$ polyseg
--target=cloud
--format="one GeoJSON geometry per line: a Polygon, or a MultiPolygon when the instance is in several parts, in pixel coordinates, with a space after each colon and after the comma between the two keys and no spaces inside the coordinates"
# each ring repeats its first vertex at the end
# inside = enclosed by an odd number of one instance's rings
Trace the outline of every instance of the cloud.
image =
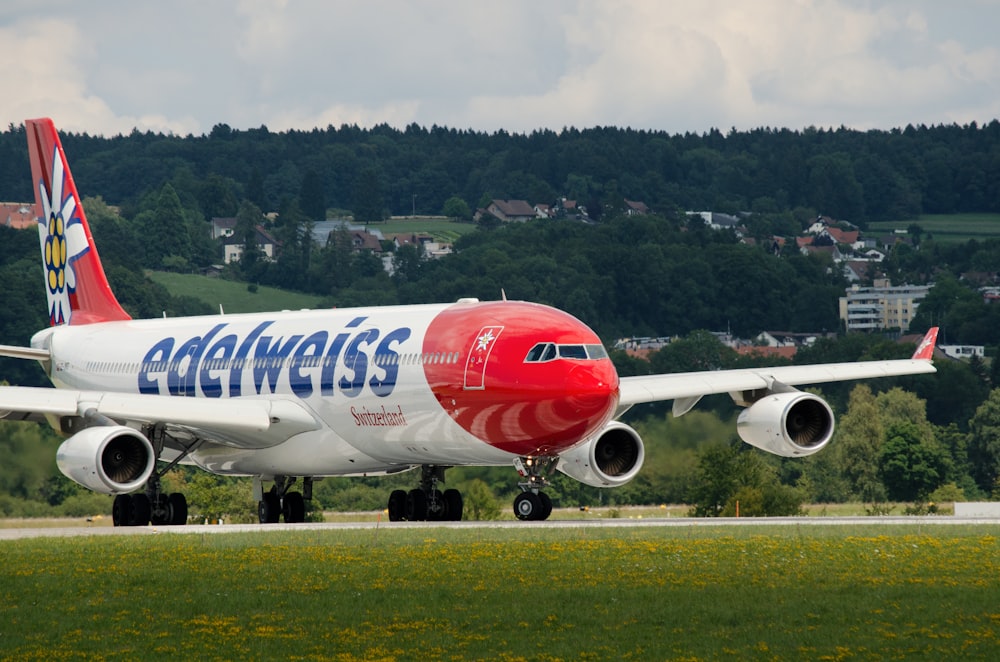
{"type": "Polygon", "coordinates": [[[276,130],[342,124],[438,125],[485,130],[529,131],[543,127],[617,125],[677,132],[767,126],[839,126],[891,128],[911,122],[988,121],[1000,112],[1000,54],[989,26],[1000,22],[1000,2],[986,0],[952,9],[930,0],[772,0],[669,3],[658,0],[510,0],[489,5],[432,0],[232,0],[228,2],[181,0],[169,5],[112,0],[87,6],[63,0],[11,1],[0,10],[0,85],[10,91],[0,102],[0,119],[16,123],[31,115],[50,115],[69,130],[110,133],[147,130],[202,134],[221,121],[238,128],[265,125],[276,130]]]}

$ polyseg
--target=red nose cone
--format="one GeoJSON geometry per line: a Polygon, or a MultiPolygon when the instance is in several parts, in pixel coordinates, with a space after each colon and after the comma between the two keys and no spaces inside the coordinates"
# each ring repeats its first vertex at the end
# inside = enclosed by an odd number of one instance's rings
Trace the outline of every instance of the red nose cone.
{"type": "Polygon", "coordinates": [[[460,352],[461,359],[456,362],[424,365],[425,374],[440,403],[463,429],[483,441],[506,451],[525,456],[547,455],[560,452],[589,436],[609,420],[617,404],[619,381],[613,365],[608,358],[527,360],[529,351],[539,343],[600,347],[600,340],[590,329],[568,314],[544,306],[515,302],[497,302],[488,304],[459,304],[438,316],[426,333],[424,352],[460,352]]]}

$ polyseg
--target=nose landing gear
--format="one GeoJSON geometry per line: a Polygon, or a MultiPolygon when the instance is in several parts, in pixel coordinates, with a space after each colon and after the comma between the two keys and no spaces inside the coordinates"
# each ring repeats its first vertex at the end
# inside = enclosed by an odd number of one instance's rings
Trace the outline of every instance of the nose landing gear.
{"type": "Polygon", "coordinates": [[[526,479],[518,484],[522,491],[514,500],[513,508],[515,516],[521,521],[539,521],[546,520],[551,514],[553,505],[551,499],[542,489],[549,485],[548,477],[555,468],[559,457],[520,457],[513,461],[518,474],[526,479]]]}

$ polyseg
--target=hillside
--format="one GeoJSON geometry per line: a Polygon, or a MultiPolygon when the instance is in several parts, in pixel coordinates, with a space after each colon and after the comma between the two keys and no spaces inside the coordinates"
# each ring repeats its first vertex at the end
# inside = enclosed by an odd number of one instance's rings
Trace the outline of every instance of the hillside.
{"type": "Polygon", "coordinates": [[[204,301],[215,310],[221,305],[226,313],[265,312],[269,311],[320,307],[321,297],[265,286],[259,286],[256,292],[251,292],[246,283],[226,280],[193,274],[184,274],[160,271],[150,271],[146,273],[150,279],[166,288],[172,296],[188,296],[204,301]]]}

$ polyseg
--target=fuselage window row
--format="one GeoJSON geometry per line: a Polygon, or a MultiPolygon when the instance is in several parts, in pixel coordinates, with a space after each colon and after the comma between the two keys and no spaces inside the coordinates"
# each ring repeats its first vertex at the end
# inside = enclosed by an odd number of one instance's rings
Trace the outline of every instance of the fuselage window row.
{"type": "MultiPolygon", "coordinates": [[[[305,356],[303,357],[270,357],[250,359],[209,359],[200,364],[201,370],[239,370],[249,368],[291,368],[330,367],[335,359],[328,356],[305,356]]],[[[184,370],[189,361],[153,361],[137,363],[87,362],[87,372],[101,374],[137,374],[141,371],[146,373],[176,371],[184,370]]],[[[377,354],[370,360],[378,366],[441,364],[453,364],[459,362],[460,352],[435,352],[418,354],[377,354]]]]}

